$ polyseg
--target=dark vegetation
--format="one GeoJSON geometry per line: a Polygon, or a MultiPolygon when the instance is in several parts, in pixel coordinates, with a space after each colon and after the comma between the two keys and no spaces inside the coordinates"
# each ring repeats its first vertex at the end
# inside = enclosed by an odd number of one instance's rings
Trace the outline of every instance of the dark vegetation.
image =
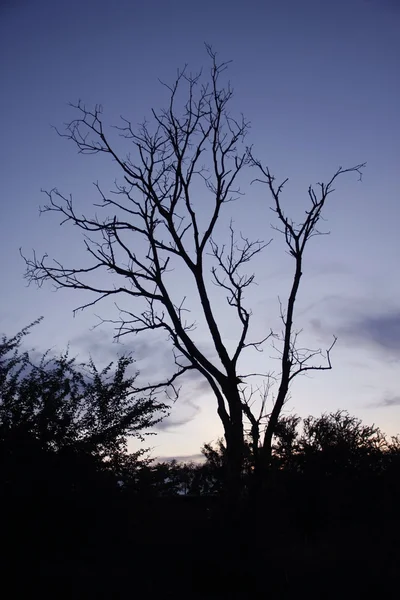
{"type": "Polygon", "coordinates": [[[167,411],[153,396],[144,400],[131,392],[135,377],[129,374],[130,357],[121,357],[117,364],[99,372],[92,362],[79,366],[67,353],[55,358],[47,353],[38,364],[32,364],[28,354],[19,348],[29,328],[12,338],[3,338],[0,347],[0,461],[2,524],[2,563],[17,587],[23,578],[31,583],[41,577],[43,585],[65,585],[66,597],[75,597],[87,590],[88,597],[97,597],[107,590],[111,597],[136,596],[151,598],[155,592],[190,597],[196,593],[205,598],[233,597],[237,592],[249,597],[266,589],[283,597],[305,592],[312,597],[368,597],[375,585],[381,592],[394,590],[398,572],[400,439],[389,439],[376,427],[367,426],[344,411],[303,419],[293,415],[281,417],[274,437],[272,459],[262,491],[253,494],[254,460],[251,443],[247,443],[243,472],[244,493],[240,504],[230,511],[223,493],[226,452],[224,441],[203,446],[203,464],[156,463],[144,452],[128,453],[127,436],[144,437],[167,411]]]}
{"type": "MultiPolygon", "coordinates": [[[[117,310],[116,318],[102,319],[115,325],[115,336],[165,334],[176,364],[166,377],[140,387],[128,356],[100,372],[92,362],[80,366],[66,354],[32,365],[27,354],[20,354],[19,345],[27,331],[2,343],[0,429],[4,564],[12,571],[75,585],[69,596],[74,598],[88,587],[86,597],[153,597],[156,592],[164,596],[205,597],[365,597],[394,591],[397,578],[399,526],[399,439],[388,440],[378,428],[366,426],[344,411],[303,419],[283,413],[294,378],[306,372],[330,370],[335,336],[325,349],[305,347],[295,323],[297,299],[313,238],[322,234],[325,207],[336,184],[349,174],[361,178],[365,164],[337,168],[326,182],[306,189],[302,217],[295,222],[282,201],[287,180],[279,182],[247,142],[250,123],[231,109],[232,87],[226,78],[227,62],[221,62],[207,45],[210,71],[193,75],[186,67],[166,89],[169,96],[165,110],[152,110],[149,119],[137,127],[124,117],[115,130],[106,126],[101,105],[89,108],[82,102],[72,105],[75,117],[61,134],[82,154],[100,155],[116,168],[115,188],[108,193],[95,183],[99,197],[91,215],[81,214],[71,196],[50,189],[42,212],[55,213],[63,224],[74,225],[82,234],[84,252],[75,264],[45,255],[25,257],[27,282],[86,292],[88,300],[78,310],[112,299],[117,310]],[[156,463],[144,451],[129,455],[127,438],[147,436],[168,410],[158,398],[177,396],[182,375],[194,370],[210,387],[225,439],[203,447],[203,464],[156,463]],[[291,284],[280,305],[281,331],[260,331],[248,301],[248,288],[256,282],[250,266],[270,244],[236,229],[227,208],[244,195],[239,186],[251,180],[266,190],[274,216],[273,229],[282,235],[292,266],[291,284]],[[269,342],[279,363],[277,372],[242,372],[269,342]],[[234,344],[224,338],[228,310],[234,317],[234,344]],[[219,311],[214,293],[227,302],[226,310],[219,311]],[[179,268],[179,285],[170,273],[179,268]],[[195,336],[198,321],[203,344],[195,336]]],[[[268,213],[268,201],[254,218],[261,224],[268,213]]],[[[254,210],[248,200],[243,210],[254,210]]]]}

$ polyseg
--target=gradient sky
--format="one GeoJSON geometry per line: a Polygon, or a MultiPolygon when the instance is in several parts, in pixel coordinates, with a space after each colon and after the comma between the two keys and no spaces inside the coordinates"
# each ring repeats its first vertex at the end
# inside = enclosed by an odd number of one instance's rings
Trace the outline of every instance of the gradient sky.
{"type": "MultiPolygon", "coordinates": [[[[340,178],[325,214],[331,235],[310,241],[295,323],[304,329],[304,343],[326,346],[334,333],[340,338],[333,354],[334,370],[296,379],[287,409],[304,415],[343,408],[392,435],[400,432],[400,274],[399,199],[400,119],[400,3],[396,0],[267,0],[191,2],[187,0],[107,1],[1,0],[0,5],[0,66],[1,264],[0,331],[12,334],[42,314],[46,320],[33,332],[28,342],[38,350],[63,350],[69,342],[73,352],[83,359],[90,353],[100,364],[113,358],[122,348],[112,344],[112,331],[106,327],[90,330],[97,322],[94,312],[109,317],[107,305],[72,316],[72,309],[89,298],[65,289],[54,294],[49,286],[27,288],[19,246],[28,255],[32,249],[63,259],[81,256],[80,237],[72,227],[59,227],[56,216],[38,214],[38,206],[46,201],[39,190],[56,187],[65,194],[72,193],[77,207],[86,207],[97,200],[92,182],[97,180],[111,190],[116,168],[99,157],[79,157],[73,144],[59,138],[49,125],[61,125],[75,116],[66,102],[81,99],[87,104],[102,103],[106,124],[117,124],[120,113],[138,124],[153,108],[160,109],[168,98],[157,78],[171,83],[178,67],[188,63],[193,71],[208,63],[203,43],[210,42],[223,60],[233,59],[228,75],[236,92],[231,110],[244,113],[253,125],[248,138],[256,154],[279,179],[290,178],[284,199],[286,209],[296,215],[306,205],[308,184],[328,180],[340,164],[345,167],[367,161],[362,183],[354,176],[340,178]]],[[[256,263],[258,287],[251,292],[255,331],[265,331],[279,325],[277,295],[286,296],[292,267],[281,240],[269,229],[272,217],[265,188],[245,185],[246,196],[232,207],[232,215],[245,234],[275,240],[256,263]]],[[[155,455],[181,456],[198,454],[202,442],[214,440],[222,433],[213,399],[199,377],[188,380],[169,420],[164,422],[157,437],[151,440],[155,455]]],[[[133,349],[144,378],[159,364],[159,375],[167,372],[172,359],[169,347],[162,339],[138,337],[127,341],[124,350],[133,349]]],[[[257,356],[257,368],[273,369],[272,350],[257,356]]],[[[229,318],[222,325],[227,340],[233,332],[229,318]]],[[[231,215],[227,210],[221,225],[226,228],[231,215]]]]}

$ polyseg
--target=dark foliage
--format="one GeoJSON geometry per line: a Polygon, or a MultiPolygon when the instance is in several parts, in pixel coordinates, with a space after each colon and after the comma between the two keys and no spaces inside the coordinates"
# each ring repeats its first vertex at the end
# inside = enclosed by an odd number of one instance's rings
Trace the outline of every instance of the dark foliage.
{"type": "Polygon", "coordinates": [[[91,362],[84,369],[65,354],[57,358],[44,357],[39,365],[32,365],[27,354],[19,350],[28,328],[10,340],[5,338],[0,346],[0,429],[3,568],[13,577],[15,587],[22,578],[32,583],[39,576],[41,595],[46,584],[72,586],[69,597],[75,597],[77,588],[91,598],[106,593],[116,598],[140,590],[146,598],[159,591],[205,598],[232,597],[238,592],[247,597],[267,590],[284,598],[304,591],[308,597],[367,597],[376,588],[391,595],[397,580],[400,488],[400,439],[389,440],[377,427],[367,426],[344,410],[302,420],[295,415],[280,419],[274,438],[272,463],[263,493],[256,498],[251,495],[253,463],[250,441],[247,446],[243,477],[249,493],[235,514],[228,512],[221,493],[226,450],[223,441],[203,446],[204,461],[200,464],[158,463],[126,452],[126,435],[143,435],[159,417],[164,407],[130,395],[132,380],[126,373],[131,360],[121,358],[114,371],[109,368],[99,372],[91,362]]]}
{"type": "Polygon", "coordinates": [[[21,342],[30,331],[31,325],[12,338],[3,337],[0,346],[0,497],[3,513],[2,541],[7,559],[24,556],[32,559],[44,545],[55,557],[63,550],[74,547],[78,540],[93,534],[93,524],[101,530],[105,514],[118,499],[120,477],[139,465],[142,452],[131,455],[127,453],[127,436],[135,436],[141,438],[157,423],[166,411],[167,407],[151,398],[137,398],[132,392],[135,375],[129,375],[132,358],[124,356],[119,358],[114,369],[112,363],[99,372],[92,360],[85,364],[79,364],[65,353],[57,357],[44,354],[38,365],[32,363],[28,352],[21,351],[21,342]]]}

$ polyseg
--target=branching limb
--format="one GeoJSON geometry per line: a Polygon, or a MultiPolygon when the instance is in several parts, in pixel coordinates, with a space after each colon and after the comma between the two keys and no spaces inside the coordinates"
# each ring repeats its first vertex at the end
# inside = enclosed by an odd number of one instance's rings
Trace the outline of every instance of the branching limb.
{"type": "Polygon", "coordinates": [[[254,180],[267,185],[274,201],[273,210],[276,214],[280,223],[278,230],[282,232],[289,250],[295,261],[295,265],[292,285],[285,310],[281,307],[281,316],[284,326],[282,338],[283,348],[281,354],[281,376],[278,395],[265,432],[263,446],[265,462],[269,461],[273,434],[278,422],[279,416],[287,396],[290,384],[296,376],[303,372],[313,370],[326,370],[331,368],[330,352],[336,341],[336,337],[326,353],[327,364],[318,366],[310,364],[310,360],[323,352],[298,348],[296,343],[298,335],[293,332],[293,322],[295,305],[302,275],[304,251],[309,240],[313,237],[322,234],[317,227],[328,196],[334,191],[333,185],[339,176],[349,173],[357,173],[361,180],[364,163],[345,169],[341,167],[336,171],[327,184],[321,183],[317,184],[319,190],[318,194],[311,185],[308,190],[309,207],[305,212],[304,220],[297,224],[285,214],[281,202],[281,194],[286,183],[287,179],[277,186],[275,180],[268,167],[264,167],[259,160],[255,159],[250,152],[251,165],[260,171],[263,178],[254,180]]]}

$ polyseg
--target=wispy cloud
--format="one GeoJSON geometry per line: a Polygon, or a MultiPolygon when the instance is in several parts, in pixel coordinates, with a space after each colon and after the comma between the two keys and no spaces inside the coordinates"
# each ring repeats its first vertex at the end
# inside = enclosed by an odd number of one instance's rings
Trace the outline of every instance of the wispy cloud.
{"type": "Polygon", "coordinates": [[[200,406],[190,399],[182,399],[173,407],[177,410],[173,410],[171,414],[156,425],[155,429],[163,431],[168,431],[187,424],[195,418],[201,410],[200,406]]]}
{"type": "Polygon", "coordinates": [[[398,395],[396,396],[388,396],[377,402],[370,405],[371,407],[382,408],[388,408],[396,406],[400,406],[400,396],[398,395]]]}
{"type": "Polygon", "coordinates": [[[400,359],[400,310],[396,311],[386,312],[366,315],[342,327],[339,334],[344,337],[351,343],[358,346],[363,345],[367,345],[383,352],[389,357],[400,359]]]}
{"type": "Polygon", "coordinates": [[[204,462],[205,458],[202,454],[191,454],[193,455],[165,456],[157,457],[155,463],[171,462],[175,460],[180,463],[189,463],[193,462],[196,463],[200,463],[204,462]]]}

